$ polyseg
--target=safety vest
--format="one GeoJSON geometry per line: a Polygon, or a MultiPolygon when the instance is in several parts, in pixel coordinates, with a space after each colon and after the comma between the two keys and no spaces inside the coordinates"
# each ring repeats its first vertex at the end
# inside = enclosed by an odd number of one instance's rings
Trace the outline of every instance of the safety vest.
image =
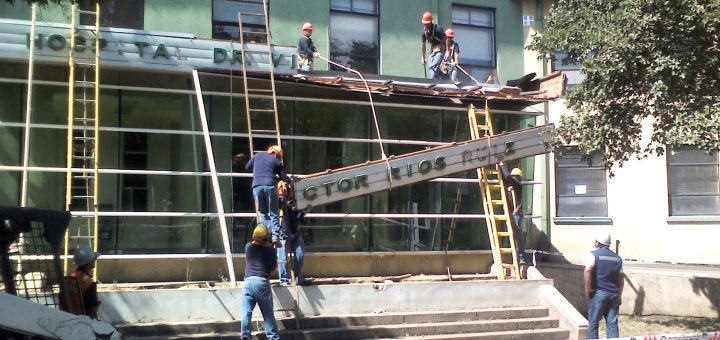
{"type": "Polygon", "coordinates": [[[95,284],[91,276],[86,272],[79,270],[75,270],[67,277],[65,277],[65,282],[67,293],[68,302],[67,311],[68,312],[78,315],[87,315],[86,304],[84,297],[85,293],[91,285],[95,284]]]}

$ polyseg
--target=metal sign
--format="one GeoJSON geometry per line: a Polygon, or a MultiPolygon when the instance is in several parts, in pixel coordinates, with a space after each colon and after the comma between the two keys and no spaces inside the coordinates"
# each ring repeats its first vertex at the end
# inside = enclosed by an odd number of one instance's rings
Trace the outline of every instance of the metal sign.
{"type": "Polygon", "coordinates": [[[298,208],[303,209],[311,205],[316,206],[432,179],[505,161],[546,153],[552,137],[553,124],[525,129],[490,137],[433,148],[383,160],[378,160],[358,165],[306,176],[295,183],[295,195],[298,208]]]}
{"type": "MultiPolygon", "coordinates": [[[[227,71],[240,69],[241,47],[239,42],[198,38],[191,34],[158,32],[140,30],[113,28],[101,28],[99,40],[92,34],[90,28],[84,29],[79,27],[75,59],[80,62],[94,58],[93,53],[95,44],[100,44],[100,56],[103,66],[187,72],[193,69],[214,69],[227,71]]],[[[70,45],[70,25],[55,23],[42,23],[36,25],[35,46],[35,60],[40,61],[67,65],[70,45]]],[[[267,50],[264,45],[245,44],[247,71],[269,71],[269,66],[273,64],[275,74],[296,74],[296,48],[289,46],[273,46],[271,55],[262,52],[267,50]]],[[[6,19],[0,19],[0,58],[27,61],[29,52],[30,30],[30,21],[6,19]]]]}

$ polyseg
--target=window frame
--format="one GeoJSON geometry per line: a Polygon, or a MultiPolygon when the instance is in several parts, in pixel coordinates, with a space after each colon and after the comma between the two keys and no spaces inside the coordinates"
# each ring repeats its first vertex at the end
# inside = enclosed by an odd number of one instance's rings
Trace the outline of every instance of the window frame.
{"type": "MultiPolygon", "coordinates": [[[[592,165],[581,160],[582,164],[575,164],[561,165],[560,159],[563,158],[556,155],[555,164],[555,170],[554,174],[555,206],[554,218],[557,224],[559,222],[570,221],[570,220],[583,223],[611,223],[609,217],[609,213],[607,185],[607,170],[604,169],[602,165],[592,165]],[[558,171],[563,168],[567,169],[571,168],[593,170],[601,170],[604,174],[603,178],[605,183],[605,195],[584,195],[580,196],[576,195],[561,195],[560,192],[561,181],[558,175],[558,171]],[[604,197],[604,208],[605,212],[603,216],[560,215],[561,197],[604,197]]],[[[570,153],[580,156],[578,155],[576,146],[563,146],[565,156],[570,153]]]]}
{"type": "MultiPolygon", "coordinates": [[[[471,28],[482,29],[488,29],[492,31],[492,59],[491,66],[488,66],[476,63],[468,63],[466,56],[463,55],[461,65],[468,70],[472,75],[471,68],[487,69],[489,74],[496,78],[498,65],[497,50],[497,12],[496,8],[480,6],[474,6],[463,4],[457,4],[453,3],[451,9],[451,27],[471,28]],[[455,9],[465,9],[471,11],[488,11],[492,16],[492,26],[489,26],[460,23],[456,23],[453,18],[455,9]]],[[[470,22],[469,17],[467,22],[470,22]]]]}
{"type": "MultiPolygon", "coordinates": [[[[330,15],[328,27],[329,34],[328,35],[330,41],[332,41],[332,26],[330,25],[332,14],[337,13],[348,15],[354,15],[375,18],[377,21],[376,40],[378,44],[377,51],[377,66],[378,74],[382,74],[381,41],[381,22],[380,18],[381,14],[380,7],[380,0],[373,0],[376,5],[376,13],[356,12],[352,11],[354,0],[349,0],[350,4],[351,10],[334,9],[332,4],[332,0],[330,0],[330,15]]],[[[332,56],[332,51],[328,51],[328,56],[332,56]]]]}
{"type": "MultiPolygon", "coordinates": [[[[224,37],[217,37],[215,34],[215,26],[219,24],[225,26],[235,26],[240,30],[239,24],[238,20],[233,21],[215,20],[215,2],[218,0],[212,0],[211,17],[211,38],[214,39],[222,40],[239,41],[241,32],[239,30],[237,39],[231,36],[229,39],[224,37]]],[[[249,3],[257,3],[262,7],[264,3],[262,0],[223,0],[228,2],[249,3]]],[[[252,24],[245,24],[242,26],[247,27],[264,29],[264,32],[268,33],[268,26],[264,25],[252,24]]],[[[267,7],[268,20],[267,24],[270,25],[270,5],[268,0],[267,7]]],[[[246,33],[254,34],[254,31],[250,31],[246,33]]],[[[259,41],[256,43],[265,43],[266,39],[265,41],[259,41]]],[[[262,37],[265,34],[261,34],[262,37]]],[[[267,39],[267,36],[264,38],[267,39]]],[[[228,32],[222,31],[226,33],[228,32]]]]}

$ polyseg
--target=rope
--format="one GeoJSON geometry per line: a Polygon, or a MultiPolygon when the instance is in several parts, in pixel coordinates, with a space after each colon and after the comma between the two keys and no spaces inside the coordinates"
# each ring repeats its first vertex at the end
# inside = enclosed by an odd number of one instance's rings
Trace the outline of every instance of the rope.
{"type": "Polygon", "coordinates": [[[317,58],[321,59],[331,64],[356,74],[360,77],[364,84],[369,97],[369,100],[374,122],[375,127],[378,137],[379,145],[382,159],[386,162],[388,170],[388,176],[390,184],[390,188],[394,187],[393,186],[393,181],[391,173],[391,167],[383,146],[383,143],[376,114],[375,108],[371,92],[368,83],[360,72],[350,68],[343,65],[329,60],[320,55],[317,55],[317,58]]]}

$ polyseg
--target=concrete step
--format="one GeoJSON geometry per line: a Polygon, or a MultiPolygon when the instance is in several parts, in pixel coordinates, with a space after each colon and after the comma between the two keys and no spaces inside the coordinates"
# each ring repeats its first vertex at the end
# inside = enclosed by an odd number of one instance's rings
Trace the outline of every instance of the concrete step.
{"type": "MultiPolygon", "coordinates": [[[[297,321],[301,329],[335,328],[361,325],[366,326],[373,326],[397,324],[414,324],[504,319],[535,318],[548,317],[548,310],[543,307],[508,307],[477,310],[460,310],[436,312],[420,312],[365,314],[301,317],[297,321]]],[[[178,334],[209,334],[235,332],[240,329],[240,321],[230,321],[226,322],[218,321],[197,321],[193,322],[173,323],[150,323],[131,325],[117,326],[118,330],[126,336],[170,336],[178,334]]],[[[281,331],[296,329],[296,320],[292,318],[278,319],[278,326],[281,331]]],[[[251,327],[254,331],[258,330],[256,325],[261,324],[261,320],[253,320],[251,327]]]]}

